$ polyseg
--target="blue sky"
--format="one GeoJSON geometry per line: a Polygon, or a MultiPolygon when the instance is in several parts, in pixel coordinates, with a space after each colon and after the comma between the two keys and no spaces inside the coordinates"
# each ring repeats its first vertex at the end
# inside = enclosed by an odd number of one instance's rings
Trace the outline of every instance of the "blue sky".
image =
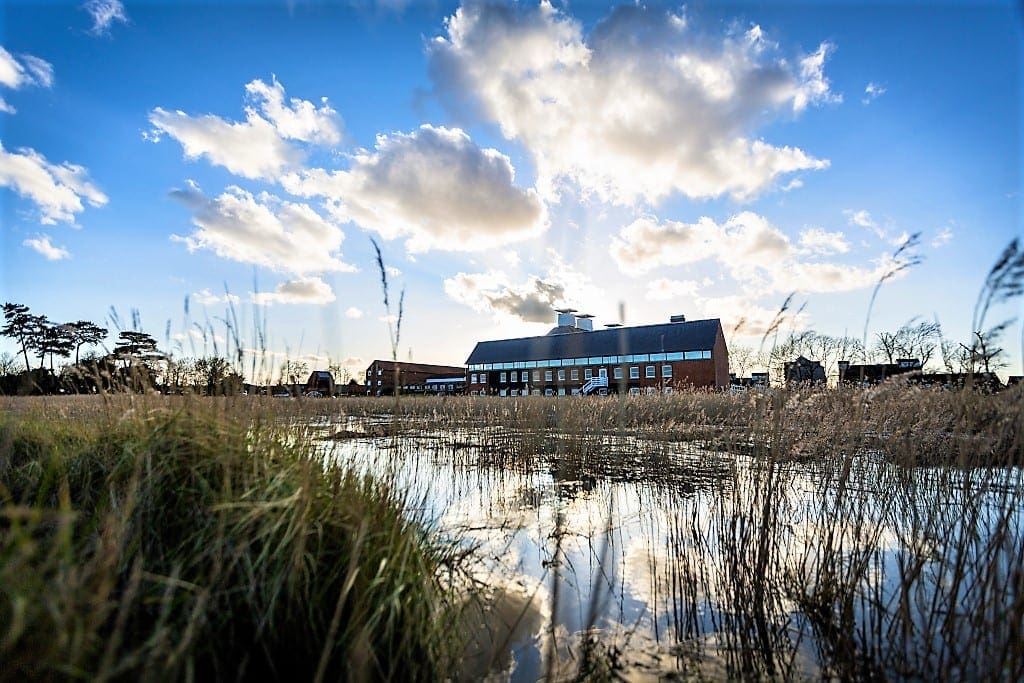
{"type": "MultiPolygon", "coordinates": [[[[755,343],[790,291],[805,308],[786,327],[861,336],[870,293],[903,236],[920,232],[923,263],[884,285],[869,324],[869,336],[918,316],[939,319],[949,338],[967,340],[975,298],[989,266],[1020,229],[1021,16],[1013,3],[888,4],[796,3],[614,5],[593,3],[241,2],[207,3],[7,2],[0,11],[0,296],[58,320],[108,321],[111,307],[126,321],[137,308],[143,328],[180,355],[204,352],[194,324],[222,331],[229,291],[245,344],[321,366],[329,358],[357,369],[391,353],[371,238],[381,243],[395,299],[406,290],[399,358],[461,364],[477,340],[543,333],[551,324],[550,307],[565,304],[596,315],[598,324],[618,321],[621,301],[629,324],[662,322],[672,313],[721,318],[737,343],[755,343]],[[266,339],[253,344],[256,320],[265,321],[266,339]]],[[[1013,373],[1020,373],[1020,326],[1008,338],[1013,373]]],[[[992,313],[991,324],[1020,312],[1017,304],[992,313]]]]}

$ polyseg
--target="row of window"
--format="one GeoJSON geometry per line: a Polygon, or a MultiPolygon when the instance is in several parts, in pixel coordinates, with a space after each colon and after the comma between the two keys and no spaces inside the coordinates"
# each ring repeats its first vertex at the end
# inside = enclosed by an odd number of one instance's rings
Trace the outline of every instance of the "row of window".
{"type": "MultiPolygon", "coordinates": [[[[567,370],[563,368],[556,370],[543,370],[500,372],[499,383],[530,383],[530,376],[532,371],[532,383],[541,383],[541,376],[543,372],[544,382],[551,383],[557,375],[557,381],[564,382],[567,378],[567,370]]],[[[470,374],[470,384],[486,384],[488,380],[488,372],[470,374]]],[[[653,365],[648,365],[644,368],[645,378],[656,378],[657,367],[653,365]]],[[[661,366],[661,378],[672,378],[672,365],[666,364],[661,366]]],[[[568,372],[568,379],[574,381],[580,381],[580,368],[570,368],[568,372]]],[[[630,366],[629,371],[629,379],[640,379],[640,366],[630,366]]],[[[623,367],[614,367],[613,372],[613,378],[620,381],[623,377],[623,367]]],[[[589,380],[593,378],[593,368],[584,368],[583,373],[583,380],[589,380]]],[[[607,368],[598,368],[598,377],[608,378],[607,368]]]]}
{"type": "Polygon", "coordinates": [[[468,370],[513,370],[553,367],[562,367],[607,364],[620,364],[688,360],[706,360],[711,359],[712,350],[700,350],[681,352],[609,356],[563,359],[558,359],[501,363],[470,364],[468,370]]]}
{"type": "MultiPolygon", "coordinates": [[[[499,396],[525,396],[529,395],[538,396],[542,395],[547,396],[565,396],[568,392],[565,388],[561,387],[556,389],[551,388],[547,388],[543,390],[537,389],[524,389],[520,390],[514,389],[503,389],[499,391],[499,396]]],[[[653,395],[658,393],[671,394],[673,391],[672,387],[665,387],[660,389],[657,387],[647,387],[643,390],[637,386],[629,389],[629,395],[640,395],[645,392],[648,395],[653,395]]],[[[484,390],[474,391],[469,392],[471,396],[484,395],[488,392],[484,390]]],[[[579,395],[580,389],[571,389],[571,395],[579,395]]]]}

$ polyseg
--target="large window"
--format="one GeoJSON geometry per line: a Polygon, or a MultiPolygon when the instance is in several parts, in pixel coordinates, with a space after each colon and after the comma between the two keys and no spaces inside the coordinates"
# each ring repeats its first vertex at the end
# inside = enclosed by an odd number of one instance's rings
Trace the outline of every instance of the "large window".
{"type": "Polygon", "coordinates": [[[518,373],[517,371],[513,371],[512,373],[511,371],[511,380],[509,380],[513,383],[517,383],[518,381],[518,373]]]}
{"type": "Polygon", "coordinates": [[[559,371],[558,369],[558,380],[560,381],[564,381],[566,376],[565,374],[565,370],[564,369],[560,369],[559,371]]]}
{"type": "Polygon", "coordinates": [[[539,382],[540,380],[540,371],[538,370],[534,370],[533,373],[533,381],[535,382],[539,382]]]}
{"type": "Polygon", "coordinates": [[[630,379],[639,379],[639,366],[631,366],[630,369],[630,379]]]}
{"type": "Polygon", "coordinates": [[[651,365],[645,366],[645,378],[655,378],[655,374],[656,370],[655,366],[651,365]]]}
{"type": "Polygon", "coordinates": [[[501,372],[500,375],[500,383],[505,383],[507,380],[507,373],[505,372],[501,372]]]}
{"type": "Polygon", "coordinates": [[[547,382],[551,382],[553,378],[553,372],[550,370],[546,370],[545,373],[545,381],[547,382]]]}
{"type": "Polygon", "coordinates": [[[667,364],[662,366],[661,372],[662,378],[672,378],[672,366],[667,364]]]}
{"type": "Polygon", "coordinates": [[[578,368],[572,368],[570,372],[570,378],[573,380],[578,380],[579,378],[579,372],[578,368]]]}
{"type": "Polygon", "coordinates": [[[584,378],[588,380],[592,378],[592,369],[587,367],[584,371],[584,378]]]}
{"type": "Polygon", "coordinates": [[[471,382],[472,384],[476,384],[477,382],[477,374],[472,374],[471,377],[471,382]]]}
{"type": "Polygon", "coordinates": [[[613,370],[613,377],[617,380],[621,380],[623,376],[623,369],[620,367],[615,367],[613,370]]]}
{"type": "Polygon", "coordinates": [[[479,377],[480,379],[480,383],[482,384],[486,384],[487,382],[487,373],[485,372],[486,373],[481,373],[479,377]]]}

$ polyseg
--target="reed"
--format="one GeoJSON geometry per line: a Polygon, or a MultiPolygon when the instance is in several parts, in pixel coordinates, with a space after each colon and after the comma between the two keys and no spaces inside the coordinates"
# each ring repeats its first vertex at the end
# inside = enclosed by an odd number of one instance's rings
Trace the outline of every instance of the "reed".
{"type": "Polygon", "coordinates": [[[325,459],[311,447],[309,433],[270,413],[268,404],[137,397],[101,399],[80,398],[26,402],[0,414],[0,655],[2,680],[97,679],[272,679],[437,680],[451,674],[459,644],[450,627],[460,610],[445,576],[457,548],[439,540],[415,504],[383,478],[371,479],[325,459]]]}

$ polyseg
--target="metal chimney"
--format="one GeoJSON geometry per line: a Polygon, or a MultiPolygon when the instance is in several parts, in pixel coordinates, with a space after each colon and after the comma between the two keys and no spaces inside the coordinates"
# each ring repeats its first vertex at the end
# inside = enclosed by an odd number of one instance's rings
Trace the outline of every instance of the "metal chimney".
{"type": "Polygon", "coordinates": [[[589,314],[581,314],[576,316],[576,328],[587,331],[593,331],[593,315],[589,314]]]}
{"type": "Polygon", "coordinates": [[[555,309],[558,314],[557,319],[557,327],[576,327],[576,317],[574,314],[577,309],[567,308],[555,309]]]}

